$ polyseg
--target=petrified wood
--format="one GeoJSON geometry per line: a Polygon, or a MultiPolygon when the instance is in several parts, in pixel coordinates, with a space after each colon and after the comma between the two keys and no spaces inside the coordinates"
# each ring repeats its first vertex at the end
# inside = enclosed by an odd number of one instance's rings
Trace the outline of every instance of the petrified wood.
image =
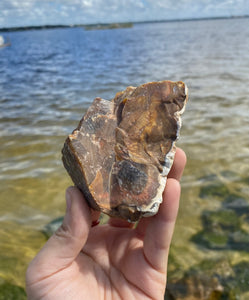
{"type": "Polygon", "coordinates": [[[157,213],[159,206],[162,201],[162,195],[166,182],[167,177],[173,162],[175,151],[175,142],[179,136],[179,132],[181,125],[181,117],[187,101],[187,86],[182,82],[161,81],[148,83],[137,87],[127,87],[125,91],[120,92],[110,101],[96,98],[83,117],[78,126],[67,138],[62,151],[64,164],[74,183],[82,192],[92,208],[103,212],[111,216],[123,218],[132,222],[136,221],[143,216],[151,216],[157,213]]]}

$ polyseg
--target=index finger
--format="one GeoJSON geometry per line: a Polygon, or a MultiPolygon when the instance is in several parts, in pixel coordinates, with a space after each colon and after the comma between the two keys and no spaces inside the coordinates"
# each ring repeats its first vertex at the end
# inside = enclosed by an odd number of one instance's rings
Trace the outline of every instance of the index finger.
{"type": "Polygon", "coordinates": [[[180,186],[179,182],[183,173],[186,162],[186,156],[183,150],[177,147],[173,165],[170,171],[163,196],[163,202],[160,206],[158,214],[150,218],[142,218],[137,225],[136,230],[139,235],[144,237],[144,253],[148,260],[156,269],[165,270],[167,263],[167,256],[172,237],[178,209],[180,196],[180,186]]]}
{"type": "Polygon", "coordinates": [[[175,224],[176,219],[179,205],[180,193],[180,183],[175,179],[169,178],[166,184],[166,188],[163,195],[163,201],[159,209],[158,214],[150,218],[150,222],[147,226],[144,236],[144,254],[146,258],[155,269],[161,272],[166,272],[168,255],[175,224]]]}
{"type": "Polygon", "coordinates": [[[169,178],[173,178],[179,181],[180,181],[181,178],[184,170],[185,165],[187,160],[185,152],[182,149],[178,148],[177,147],[176,151],[173,164],[171,169],[167,177],[169,178]]]}

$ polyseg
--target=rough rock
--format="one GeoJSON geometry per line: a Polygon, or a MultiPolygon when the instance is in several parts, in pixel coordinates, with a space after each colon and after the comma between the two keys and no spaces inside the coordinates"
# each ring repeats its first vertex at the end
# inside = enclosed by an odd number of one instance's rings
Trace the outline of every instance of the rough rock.
{"type": "Polygon", "coordinates": [[[187,100],[187,87],[183,82],[161,81],[148,83],[137,87],[127,87],[125,91],[120,92],[110,101],[96,98],[80,122],[77,128],[67,138],[62,150],[64,166],[70,175],[75,185],[81,190],[89,204],[94,209],[99,210],[113,217],[119,217],[134,222],[143,216],[151,216],[157,213],[159,206],[162,201],[162,193],[166,183],[166,179],[173,162],[175,151],[175,142],[178,138],[181,125],[181,115],[184,111],[187,100]]]}

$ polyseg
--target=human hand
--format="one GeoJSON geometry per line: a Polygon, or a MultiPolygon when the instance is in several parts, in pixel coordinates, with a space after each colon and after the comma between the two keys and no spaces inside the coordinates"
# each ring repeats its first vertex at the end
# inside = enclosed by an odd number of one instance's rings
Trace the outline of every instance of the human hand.
{"type": "Polygon", "coordinates": [[[45,300],[112,299],[163,299],[166,285],[168,254],[178,210],[180,194],[180,181],[187,158],[181,149],[177,149],[173,166],[168,177],[162,203],[158,212],[155,216],[141,219],[136,227],[132,224],[122,220],[110,218],[108,224],[91,227],[92,221],[96,221],[99,216],[99,212],[94,212],[89,208],[80,191],[74,187],[68,188],[66,193],[67,207],[66,214],[62,225],[47,242],[31,263],[26,273],[26,287],[28,299],[33,300],[41,299],[45,300]]]}

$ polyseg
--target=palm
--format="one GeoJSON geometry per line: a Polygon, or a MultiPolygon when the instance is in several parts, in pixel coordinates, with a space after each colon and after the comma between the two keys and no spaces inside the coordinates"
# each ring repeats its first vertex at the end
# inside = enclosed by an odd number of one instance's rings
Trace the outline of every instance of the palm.
{"type": "Polygon", "coordinates": [[[36,290],[40,291],[38,299],[42,299],[42,296],[46,295],[46,299],[116,299],[159,299],[158,295],[163,295],[166,281],[166,276],[164,272],[159,272],[153,268],[144,256],[143,247],[143,241],[141,236],[139,236],[136,229],[122,228],[116,228],[110,225],[106,225],[98,228],[93,228],[89,235],[88,242],[73,263],[60,271],[50,275],[43,280],[37,282],[36,290]],[[42,290],[45,284],[47,290],[42,290]],[[49,295],[45,292],[49,290],[49,295]]]}
{"type": "Polygon", "coordinates": [[[92,279],[93,284],[96,284],[95,291],[98,291],[98,297],[92,297],[95,299],[101,299],[104,295],[108,295],[109,299],[141,299],[148,297],[154,299],[158,299],[157,295],[163,295],[166,281],[166,276],[164,272],[159,272],[152,267],[146,259],[143,249],[143,237],[139,235],[136,229],[116,228],[108,225],[102,227],[101,230],[94,230],[90,236],[89,242],[82,251],[83,255],[78,256],[78,265],[85,262],[94,272],[92,279]]]}

